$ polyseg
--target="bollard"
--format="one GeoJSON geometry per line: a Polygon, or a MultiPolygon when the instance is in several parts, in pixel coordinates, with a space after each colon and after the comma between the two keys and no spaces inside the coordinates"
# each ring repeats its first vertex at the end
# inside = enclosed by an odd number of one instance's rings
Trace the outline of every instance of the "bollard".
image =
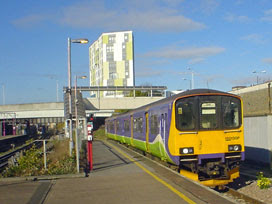
{"type": "Polygon", "coordinates": [[[88,135],[88,141],[87,145],[88,155],[88,162],[89,170],[91,171],[93,168],[93,157],[92,153],[93,155],[92,144],[92,135],[88,135]]]}

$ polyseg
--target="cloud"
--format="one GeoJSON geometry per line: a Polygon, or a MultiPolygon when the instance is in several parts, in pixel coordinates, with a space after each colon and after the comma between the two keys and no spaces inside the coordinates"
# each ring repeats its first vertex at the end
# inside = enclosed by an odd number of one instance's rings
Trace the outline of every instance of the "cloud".
{"type": "Polygon", "coordinates": [[[147,78],[158,76],[160,76],[165,72],[164,70],[160,70],[156,69],[156,70],[153,68],[148,67],[146,68],[142,68],[142,69],[138,71],[136,69],[136,77],[147,78]]]}
{"type": "Polygon", "coordinates": [[[206,14],[210,14],[214,12],[219,5],[219,1],[215,0],[202,0],[200,5],[202,12],[206,14]]]}
{"type": "Polygon", "coordinates": [[[18,27],[31,27],[36,26],[48,20],[51,20],[52,18],[52,16],[47,14],[32,14],[15,20],[11,22],[13,23],[11,24],[13,24],[18,27]]]}
{"type": "Polygon", "coordinates": [[[81,4],[80,3],[65,7],[62,8],[61,11],[55,11],[56,15],[38,14],[34,14],[18,19],[13,23],[16,25],[33,25],[33,23],[37,24],[47,20],[65,26],[80,28],[101,28],[105,30],[126,30],[131,29],[135,30],[138,29],[147,31],[166,32],[179,32],[199,30],[206,28],[204,24],[193,20],[182,15],[178,9],[177,4],[181,4],[176,0],[162,0],[158,1],[150,0],[137,0],[132,1],[122,1],[122,3],[111,3],[112,5],[107,7],[102,1],[92,1],[87,3],[81,4]]]}
{"type": "Polygon", "coordinates": [[[266,58],[262,59],[262,62],[269,64],[272,64],[272,57],[270,58],[266,58]]]}
{"type": "Polygon", "coordinates": [[[248,23],[250,20],[251,19],[247,16],[241,15],[237,15],[229,13],[223,18],[228,22],[235,23],[235,22],[242,23],[248,23]]]}
{"type": "Polygon", "coordinates": [[[272,22],[272,9],[264,11],[264,15],[261,19],[261,21],[263,21],[272,22]]]}
{"type": "Polygon", "coordinates": [[[191,59],[188,63],[192,65],[195,64],[201,63],[202,62],[206,60],[203,58],[193,58],[195,59],[191,59]]]}
{"type": "Polygon", "coordinates": [[[264,44],[265,42],[265,41],[262,35],[254,33],[255,34],[251,34],[246,36],[244,36],[239,39],[249,41],[256,44],[264,44]]]}
{"type": "Polygon", "coordinates": [[[225,48],[219,47],[209,47],[189,48],[178,48],[172,47],[174,48],[162,48],[161,50],[157,51],[153,51],[145,54],[145,56],[150,57],[162,58],[173,59],[190,59],[192,63],[193,62],[192,59],[197,61],[201,59],[202,62],[204,59],[204,58],[218,54],[219,54],[225,51],[225,48]]]}

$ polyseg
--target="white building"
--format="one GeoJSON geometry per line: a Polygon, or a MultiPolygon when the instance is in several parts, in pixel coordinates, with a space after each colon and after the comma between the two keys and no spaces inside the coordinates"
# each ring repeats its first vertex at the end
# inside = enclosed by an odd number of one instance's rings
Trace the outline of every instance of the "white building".
{"type": "MultiPolygon", "coordinates": [[[[90,82],[90,86],[135,86],[134,66],[134,62],[133,57],[134,54],[133,49],[133,36],[132,31],[122,31],[124,32],[119,32],[103,33],[97,40],[93,42],[89,48],[89,52],[90,82]]],[[[112,95],[112,92],[104,92],[103,95],[106,96],[112,95]]],[[[121,91],[119,94],[122,95],[121,91]]]]}

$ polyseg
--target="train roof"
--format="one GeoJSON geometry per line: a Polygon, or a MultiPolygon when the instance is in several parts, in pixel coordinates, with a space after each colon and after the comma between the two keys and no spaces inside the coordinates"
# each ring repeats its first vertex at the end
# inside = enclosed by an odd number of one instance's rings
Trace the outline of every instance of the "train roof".
{"type": "Polygon", "coordinates": [[[241,98],[240,97],[234,94],[229,93],[221,91],[210,89],[191,89],[193,90],[188,90],[180,93],[160,100],[143,106],[137,108],[128,112],[122,114],[114,115],[117,116],[122,116],[130,115],[131,113],[143,110],[144,111],[145,109],[150,107],[154,105],[158,105],[171,102],[178,98],[185,96],[195,95],[208,94],[219,94],[228,95],[241,98]]]}

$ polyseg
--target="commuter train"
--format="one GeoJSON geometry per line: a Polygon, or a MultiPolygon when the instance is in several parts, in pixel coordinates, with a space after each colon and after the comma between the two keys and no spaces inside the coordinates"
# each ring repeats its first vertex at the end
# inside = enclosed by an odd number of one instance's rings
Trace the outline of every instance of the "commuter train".
{"type": "Polygon", "coordinates": [[[219,186],[223,186],[232,181],[239,176],[239,165],[245,158],[243,128],[243,107],[241,98],[235,95],[219,91],[207,89],[193,89],[161,100],[144,106],[120,115],[116,115],[106,119],[106,133],[109,138],[125,143],[160,158],[165,161],[178,166],[179,172],[186,177],[211,187],[219,186]]]}

